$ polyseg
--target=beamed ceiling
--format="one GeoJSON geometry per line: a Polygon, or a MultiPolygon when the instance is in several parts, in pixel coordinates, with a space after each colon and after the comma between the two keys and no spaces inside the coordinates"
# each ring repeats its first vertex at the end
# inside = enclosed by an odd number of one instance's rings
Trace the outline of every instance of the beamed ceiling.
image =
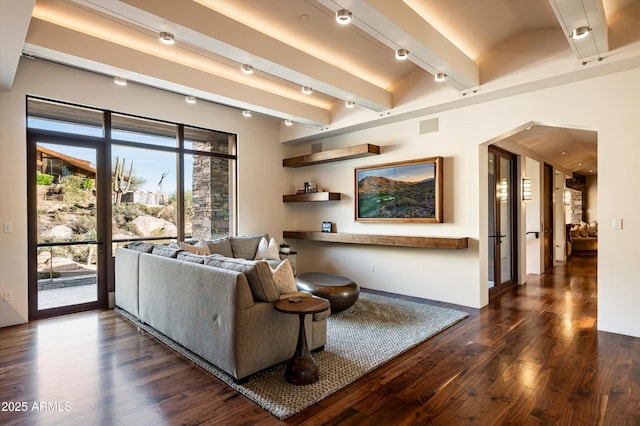
{"type": "MultiPolygon", "coordinates": [[[[293,122],[293,126],[282,128],[282,142],[303,142],[398,120],[422,116],[458,106],[636,67],[640,56],[640,0],[197,0],[22,0],[2,2],[0,33],[0,89],[11,89],[20,56],[44,59],[143,84],[293,122]],[[340,26],[334,17],[339,9],[352,11],[352,23],[340,26]],[[574,41],[568,34],[580,25],[592,29],[588,37],[574,41]],[[174,34],[175,45],[159,43],[159,32],[174,34]],[[408,49],[408,60],[396,60],[396,49],[408,49]],[[240,71],[241,64],[251,65],[255,72],[249,76],[240,71]],[[448,76],[443,83],[434,82],[436,72],[448,76]],[[303,94],[301,87],[312,88],[312,95],[303,94]],[[344,102],[353,101],[355,108],[347,109],[344,102]]],[[[568,170],[586,173],[596,167],[596,132],[539,127],[534,123],[528,133],[510,138],[555,161],[563,161],[558,152],[573,153],[572,160],[559,163],[568,170]],[[538,143],[546,134],[553,143],[538,143]]]]}

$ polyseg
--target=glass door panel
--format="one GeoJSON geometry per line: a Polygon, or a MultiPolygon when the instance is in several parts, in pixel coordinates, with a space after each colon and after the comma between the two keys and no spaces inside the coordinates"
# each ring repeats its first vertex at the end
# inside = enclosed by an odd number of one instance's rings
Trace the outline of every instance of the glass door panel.
{"type": "Polygon", "coordinates": [[[504,157],[500,157],[500,180],[503,187],[500,205],[499,224],[500,235],[498,239],[499,243],[498,247],[500,252],[500,270],[501,284],[512,281],[512,240],[513,236],[512,231],[513,207],[512,196],[514,183],[512,177],[512,160],[504,157]]]}
{"type": "Polygon", "coordinates": [[[36,310],[40,311],[99,302],[98,284],[99,252],[101,248],[98,236],[96,149],[50,143],[36,142],[35,147],[35,166],[36,179],[35,198],[36,210],[31,219],[36,221],[35,231],[37,280],[35,291],[30,292],[36,299],[36,310]]]}
{"type": "Polygon", "coordinates": [[[515,213],[516,209],[515,200],[515,156],[505,151],[490,147],[488,155],[488,219],[488,287],[492,292],[514,284],[516,275],[515,270],[516,249],[517,245],[515,238],[515,213]]]}

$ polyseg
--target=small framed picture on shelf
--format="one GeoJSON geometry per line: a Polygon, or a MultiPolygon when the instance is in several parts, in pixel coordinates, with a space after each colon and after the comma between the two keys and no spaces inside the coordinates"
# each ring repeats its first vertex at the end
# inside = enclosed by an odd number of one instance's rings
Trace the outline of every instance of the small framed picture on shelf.
{"type": "Polygon", "coordinates": [[[322,223],[322,232],[331,232],[332,230],[332,222],[328,222],[326,221],[322,223]]]}

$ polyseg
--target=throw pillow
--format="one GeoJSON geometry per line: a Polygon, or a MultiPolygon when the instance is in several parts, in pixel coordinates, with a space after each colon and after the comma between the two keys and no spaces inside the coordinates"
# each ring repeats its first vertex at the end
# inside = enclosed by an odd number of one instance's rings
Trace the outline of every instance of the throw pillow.
{"type": "Polygon", "coordinates": [[[279,248],[275,238],[271,238],[269,242],[263,237],[260,242],[258,246],[254,260],[259,260],[263,259],[268,260],[279,260],[279,248]]]}
{"type": "Polygon", "coordinates": [[[572,225],[571,229],[570,230],[570,235],[571,237],[575,237],[579,236],[579,225],[575,224],[577,225],[572,225]]]}
{"type": "Polygon", "coordinates": [[[582,237],[587,237],[588,235],[588,224],[584,222],[581,222],[579,226],[579,236],[582,237]]]}
{"type": "Polygon", "coordinates": [[[234,258],[241,258],[249,260],[254,260],[258,245],[262,238],[268,236],[265,234],[253,234],[255,235],[236,236],[230,238],[231,245],[234,258]]]}
{"type": "Polygon", "coordinates": [[[278,290],[279,294],[293,293],[297,291],[297,288],[295,279],[291,265],[288,259],[285,259],[275,269],[271,268],[272,277],[278,290]]]}
{"type": "Polygon", "coordinates": [[[588,229],[588,236],[591,237],[597,237],[598,233],[598,222],[596,221],[594,221],[590,223],[588,229]]]}
{"type": "Polygon", "coordinates": [[[218,238],[213,240],[207,240],[206,242],[209,248],[210,254],[218,254],[222,255],[226,257],[233,257],[232,249],[229,237],[225,235],[225,237],[218,238]]]}
{"type": "Polygon", "coordinates": [[[188,251],[194,254],[203,255],[210,255],[209,247],[206,242],[202,241],[198,241],[198,242],[192,245],[182,242],[180,243],[180,247],[184,250],[188,251]]]}

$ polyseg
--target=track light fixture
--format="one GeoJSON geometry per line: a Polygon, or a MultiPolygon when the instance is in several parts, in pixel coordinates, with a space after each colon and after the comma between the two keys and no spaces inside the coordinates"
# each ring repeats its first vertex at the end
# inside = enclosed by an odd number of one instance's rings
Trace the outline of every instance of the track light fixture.
{"type": "Polygon", "coordinates": [[[193,96],[186,96],[185,99],[186,103],[193,104],[195,104],[197,102],[195,97],[193,96]]]}
{"type": "Polygon", "coordinates": [[[288,126],[292,126],[293,124],[291,120],[290,119],[286,119],[284,122],[285,125],[288,126]]]}
{"type": "Polygon", "coordinates": [[[245,74],[253,74],[254,70],[252,66],[248,64],[241,64],[241,71],[245,74]]]}
{"type": "Polygon", "coordinates": [[[248,118],[249,117],[253,116],[252,115],[251,111],[247,110],[244,110],[242,113],[243,116],[248,118]]]}
{"type": "Polygon", "coordinates": [[[355,102],[351,100],[347,100],[345,103],[346,108],[354,108],[355,106],[355,102]]]}
{"type": "Polygon", "coordinates": [[[410,52],[406,49],[400,48],[402,49],[397,49],[395,52],[395,58],[398,60],[404,60],[408,59],[409,53],[410,52]]]}
{"type": "Polygon", "coordinates": [[[441,82],[445,81],[446,77],[446,74],[439,72],[437,74],[436,72],[435,78],[434,78],[436,82],[441,82]]]}
{"type": "Polygon", "coordinates": [[[127,79],[123,77],[115,77],[114,79],[114,83],[120,86],[126,86],[127,84],[127,79]]]}
{"type": "Polygon", "coordinates": [[[588,36],[590,32],[591,29],[587,26],[579,26],[581,27],[574,28],[571,33],[570,37],[574,40],[577,40],[582,39],[588,36]]]}
{"type": "Polygon", "coordinates": [[[159,35],[159,40],[164,44],[171,45],[175,44],[174,34],[167,32],[160,32],[159,35]]]}
{"type": "Polygon", "coordinates": [[[342,25],[346,25],[350,23],[352,19],[352,12],[346,9],[341,9],[336,12],[336,19],[337,23],[342,25]]]}
{"type": "Polygon", "coordinates": [[[302,93],[306,95],[311,95],[313,93],[313,89],[312,88],[307,86],[303,86],[301,89],[302,93]]]}

